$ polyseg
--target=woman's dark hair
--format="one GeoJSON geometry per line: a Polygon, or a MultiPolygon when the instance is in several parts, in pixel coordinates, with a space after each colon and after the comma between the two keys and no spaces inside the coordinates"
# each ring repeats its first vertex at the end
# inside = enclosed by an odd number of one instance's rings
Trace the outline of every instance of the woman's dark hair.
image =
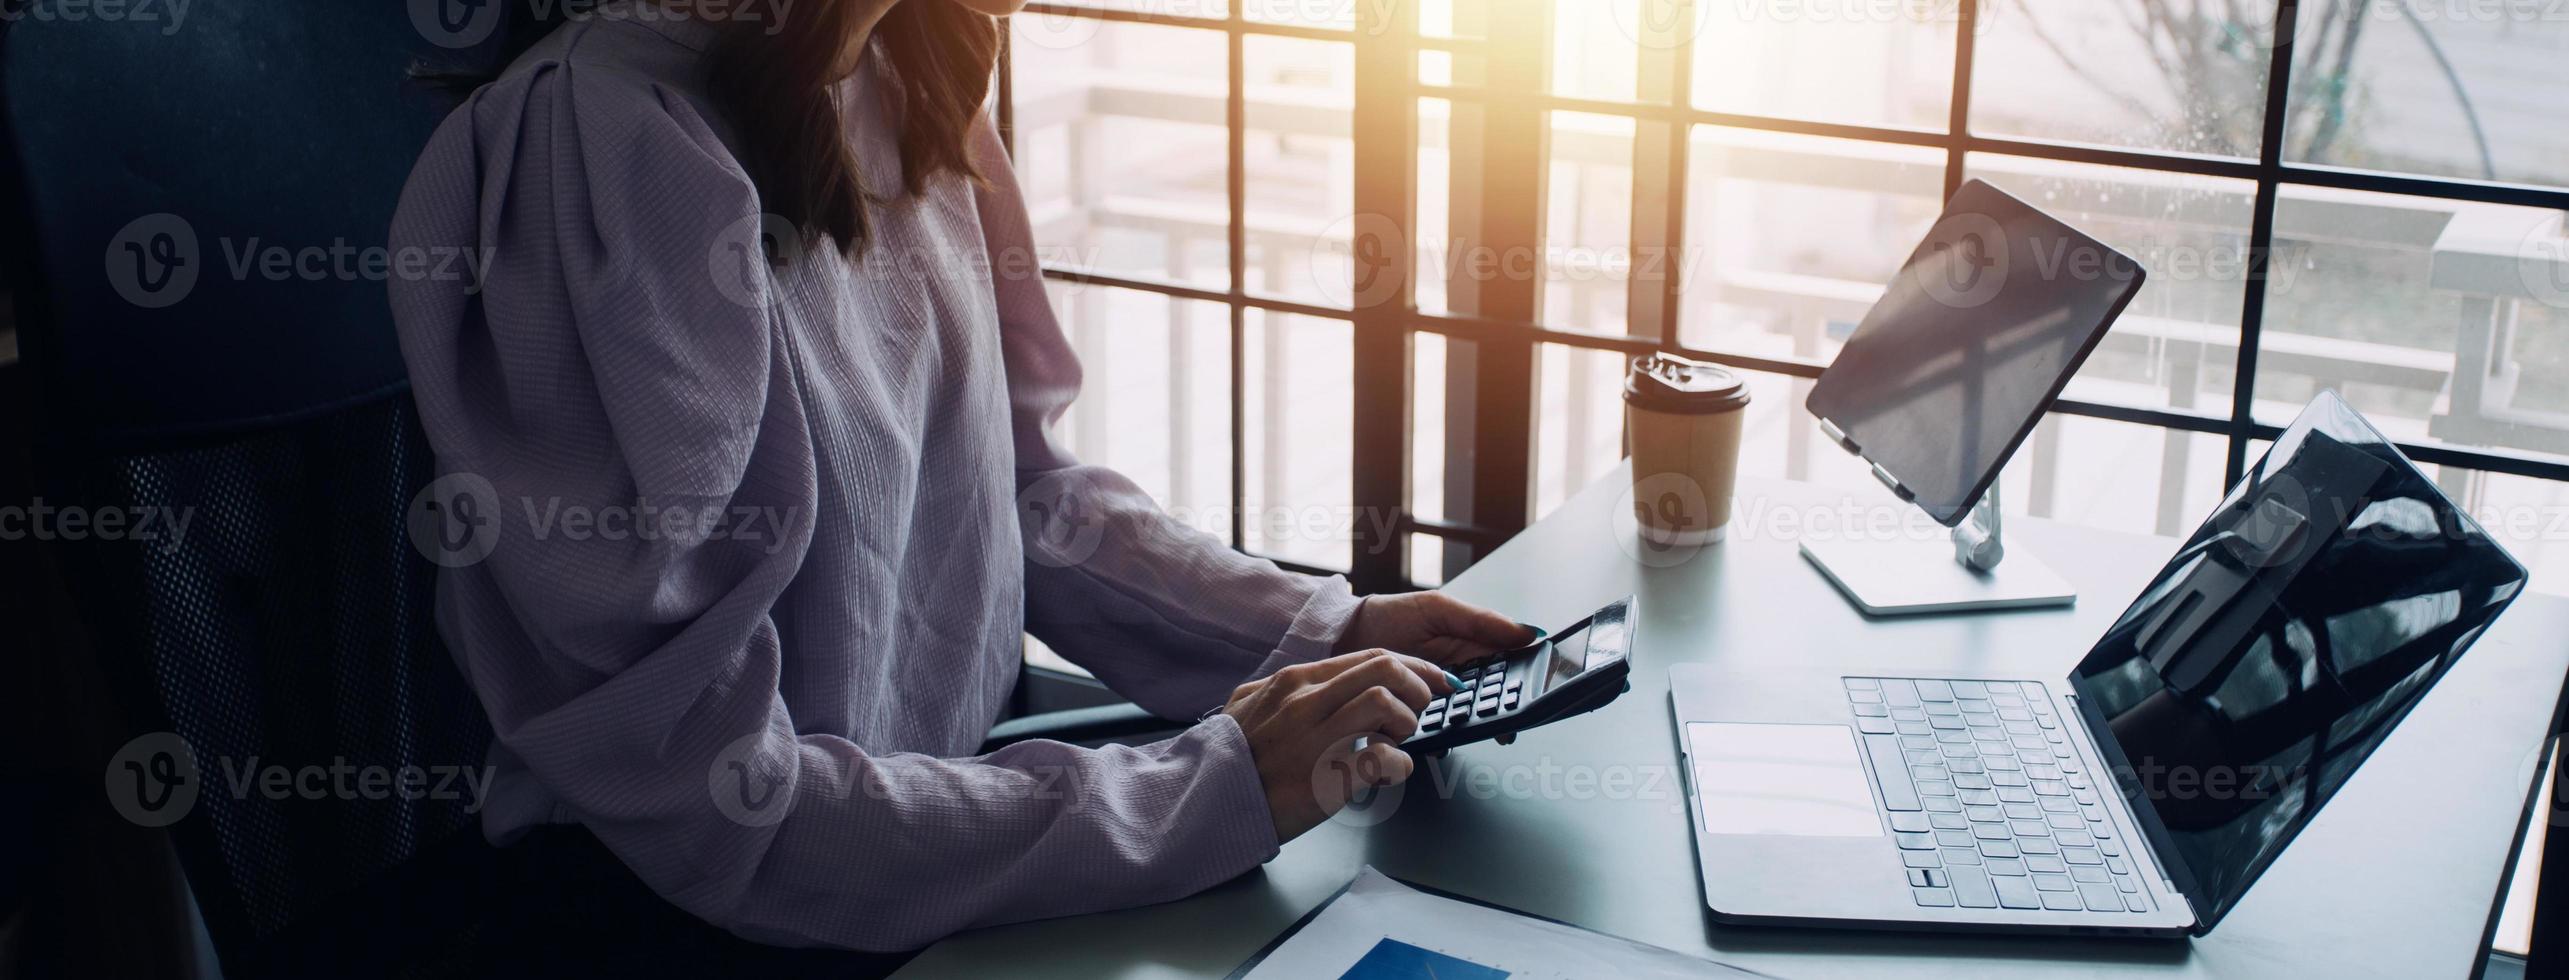
{"type": "MultiPolygon", "coordinates": [[[[722,23],[708,59],[708,92],[740,142],[741,155],[766,211],[795,224],[810,242],[827,235],[848,258],[861,256],[869,236],[867,200],[839,98],[850,42],[862,24],[865,0],[806,0],[791,8],[794,22],[742,21],[722,23]]],[[[899,116],[899,150],[905,195],[916,196],[941,173],[979,179],[970,154],[970,135],[989,89],[999,41],[996,19],[945,0],[897,0],[873,26],[869,43],[881,45],[874,55],[888,59],[899,116]]],[[[491,79],[536,41],[572,17],[564,0],[531,0],[513,6],[500,38],[470,64],[415,65],[413,76],[459,97],[491,79]]]]}

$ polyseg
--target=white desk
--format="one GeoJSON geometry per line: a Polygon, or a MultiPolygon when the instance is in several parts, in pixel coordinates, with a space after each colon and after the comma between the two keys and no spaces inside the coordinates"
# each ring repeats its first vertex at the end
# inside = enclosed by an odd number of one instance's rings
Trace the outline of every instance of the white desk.
{"type": "MultiPolygon", "coordinates": [[[[2082,594],[2075,609],[1869,621],[1854,612],[1783,539],[1735,523],[1732,540],[1670,567],[1644,567],[1606,537],[1624,472],[1617,469],[1451,584],[1448,590],[1530,622],[1559,625],[1623,594],[1639,594],[1642,612],[1630,693],[1600,711],[1527,733],[1512,747],[1484,743],[1453,752],[1465,775],[1449,797],[1422,776],[1378,826],[1331,823],[1288,845],[1266,868],[1189,899],[1147,908],[977,930],[932,946],[898,976],[1202,977],[1224,975],[1370,862],[1398,877],[1783,977],[2463,977],[2478,969],[2569,666],[2569,599],[2522,597],[2423,702],[2208,938],[2190,942],[1931,935],[1719,926],[1704,915],[1676,763],[1664,668],[1677,661],[1800,660],[1822,670],[2006,670],[2046,679],[2064,676],[2175,548],[2174,540],[2011,520],[2011,546],[2031,549],[2071,578],[2082,594]],[[1472,769],[1516,775],[1520,790],[1475,797],[1472,769]],[[1581,794],[1569,773],[1585,770],[1596,780],[1581,794]],[[1540,776],[1545,762],[1558,769],[1548,794],[1540,776]]],[[[1740,504],[1801,509],[1833,507],[1843,492],[1783,482],[1748,482],[1740,504]]]]}

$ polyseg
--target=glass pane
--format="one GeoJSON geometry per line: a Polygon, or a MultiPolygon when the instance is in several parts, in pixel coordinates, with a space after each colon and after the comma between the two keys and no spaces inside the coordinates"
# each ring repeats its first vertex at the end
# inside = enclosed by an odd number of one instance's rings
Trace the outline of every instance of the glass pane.
{"type": "MultiPolygon", "coordinates": [[[[1627,334],[1628,283],[1633,270],[1632,229],[1634,119],[1568,112],[1550,113],[1551,137],[1544,255],[1540,257],[1542,322],[1554,328],[1606,335],[1627,334]]],[[[1531,262],[1501,255],[1496,266],[1499,275],[1511,275],[1531,262]]],[[[1655,329],[1638,332],[1655,338],[1655,329]]]]}
{"type": "MultiPolygon", "coordinates": [[[[1884,3],[1877,0],[1696,3],[1698,26],[1694,39],[1693,101],[1707,110],[1865,125],[1944,131],[1949,121],[1958,2],[1884,3]]],[[[1645,0],[1653,7],[1667,7],[1673,0],[1645,0]]]]}
{"type": "Polygon", "coordinates": [[[1421,332],[1413,334],[1413,359],[1410,499],[1408,510],[1422,520],[1445,521],[1445,481],[1450,439],[1465,433],[1449,433],[1446,423],[1449,350],[1471,348],[1470,341],[1450,341],[1442,335],[1421,332]]]}
{"type": "Polygon", "coordinates": [[[2530,589],[2555,594],[2569,594],[2569,483],[2459,469],[2455,467],[2426,467],[2456,502],[2531,571],[2530,589]]]}
{"type": "MultiPolygon", "coordinates": [[[[1051,0],[1057,5],[1171,16],[1221,19],[1228,16],[1229,5],[1227,0],[1051,0]]],[[[1049,17],[1067,20],[1078,15],[1068,14],[1047,14],[1034,11],[1024,11],[1011,16],[1013,21],[1049,17]]],[[[1296,0],[1246,0],[1250,5],[1298,2],[1296,0]]]]}
{"type": "MultiPolygon", "coordinates": [[[[2521,957],[2529,955],[2532,938],[2532,919],[2538,896],[2543,855],[2549,830],[2554,825],[2569,826],[2569,816],[2556,809],[2555,791],[2561,759],[2556,747],[2540,784],[2532,818],[2529,822],[2500,907],[2500,916],[2491,944],[2493,949],[2521,957]]],[[[2552,901],[2557,903],[2563,900],[2555,896],[2552,901]]]]}
{"type": "Polygon", "coordinates": [[[1623,413],[1621,383],[1626,360],[1621,353],[1544,343],[1539,350],[1536,415],[1535,510],[1538,520],[1611,468],[1622,458],[1623,413]]]}
{"type": "Polygon", "coordinates": [[[1488,0],[1418,0],[1420,34],[1434,38],[1481,38],[1487,36],[1483,26],[1488,0]]]}
{"type": "Polygon", "coordinates": [[[1248,127],[1245,141],[1248,291],[1321,305],[1346,308],[1352,301],[1353,263],[1366,257],[1349,251],[1355,235],[1366,223],[1354,218],[1351,113],[1353,102],[1353,48],[1347,43],[1255,36],[1244,38],[1244,72],[1248,127]]]}
{"type": "MultiPolygon", "coordinates": [[[[1645,2],[1665,4],[1667,0],[1586,0],[1554,4],[1553,47],[1550,87],[1555,94],[1579,98],[1620,101],[1636,99],[1638,13],[1645,2]]],[[[1647,94],[1645,101],[1665,102],[1664,92],[1647,94]]]]}
{"type": "Polygon", "coordinates": [[[1081,392],[1057,427],[1078,459],[1122,472],[1182,520],[1227,542],[1230,535],[1229,329],[1227,309],[1221,304],[1175,299],[1155,293],[1057,282],[1049,284],[1053,303],[1083,367],[1081,392]]]}
{"type": "MultiPolygon", "coordinates": [[[[2230,413],[2254,192],[2250,182],[1980,154],[1967,158],[1967,171],[2083,230],[2136,261],[2149,271],[2146,282],[2069,387],[2065,397],[2118,404],[2172,408],[2223,417],[2230,413]]],[[[2077,267],[2063,266],[2051,271],[2031,270],[2035,276],[2076,274],[2077,267]]]]}
{"type": "Polygon", "coordinates": [[[2054,413],[2044,418],[2000,475],[2003,510],[2118,531],[2181,537],[2192,530],[2214,507],[2223,492],[2227,442],[2223,436],[2054,413]]]}
{"type": "Polygon", "coordinates": [[[1352,330],[1347,322],[1249,310],[1246,315],[1244,412],[1244,548],[1251,552],[1330,569],[1348,569],[1352,552],[1352,330]]]}
{"type": "Polygon", "coordinates": [[[1424,588],[1441,587],[1446,581],[1443,558],[1446,543],[1444,538],[1425,534],[1411,534],[1409,538],[1409,578],[1412,583],[1424,588]]]}
{"type": "MultiPolygon", "coordinates": [[[[1243,17],[1247,21],[1342,30],[1353,29],[1357,5],[1343,0],[1240,0],[1243,17]]],[[[1375,9],[1389,11],[1397,8],[1381,7],[1375,9]]]]}
{"type": "Polygon", "coordinates": [[[1055,17],[1095,25],[1088,37],[1027,34],[1044,19],[1017,17],[1011,61],[1019,170],[1035,225],[1035,238],[1049,249],[1069,250],[1081,263],[1108,273],[1178,281],[1218,289],[1228,288],[1227,158],[1223,106],[1218,80],[1226,76],[1226,42],[1221,32],[1055,17]]]}
{"type": "Polygon", "coordinates": [[[2277,273],[2268,282],[2268,304],[2258,363],[2256,417],[2285,425],[2318,389],[2335,388],[2379,427],[2396,439],[2569,455],[2569,243],[2560,212],[2285,186],[2279,199],[2277,273]]]}
{"type": "MultiPolygon", "coordinates": [[[[1435,313],[1451,312],[1449,277],[1453,268],[1455,236],[1450,222],[1458,157],[1453,146],[1454,116],[1457,111],[1477,113],[1477,108],[1443,99],[1423,98],[1418,101],[1418,141],[1414,236],[1414,280],[1415,302],[1420,311],[1435,313]]],[[[1467,166],[1477,157],[1476,148],[1468,146],[1458,160],[1467,166]]]]}
{"type": "Polygon", "coordinates": [[[2251,158],[2258,153],[2276,2],[2264,0],[1984,0],[1982,34],[1975,53],[1971,111],[1974,132],[2251,158]]]}
{"type": "Polygon", "coordinates": [[[2550,184],[2569,184],[2569,144],[2563,144],[2559,93],[2569,80],[2569,9],[2545,0],[2505,2],[2305,3],[2300,9],[2292,82],[2288,90],[2286,155],[2290,160],[2384,170],[2550,184]]]}
{"type": "Polygon", "coordinates": [[[1430,85],[1449,86],[1453,84],[1454,58],[1450,52],[1430,50],[1418,52],[1418,81],[1430,85]]]}
{"type": "MultiPolygon", "coordinates": [[[[2045,417],[2001,474],[2002,501],[2005,511],[2130,532],[2178,534],[2192,528],[2220,497],[2226,441],[2220,436],[2055,414],[2045,417]]],[[[1942,540],[1946,532],[1921,510],[1900,501],[1870,475],[1868,467],[1824,435],[1801,405],[1811,383],[1803,378],[1743,371],[1753,396],[1743,426],[1740,472],[1744,477],[1785,478],[1843,489],[1867,511],[1853,519],[1930,541],[1942,540]]],[[[1838,533],[1851,519],[1842,513],[1780,513],[1778,502],[1745,494],[1734,506],[1733,536],[1797,540],[1797,535],[1838,533]]]]}
{"type": "Polygon", "coordinates": [[[1941,212],[1944,154],[1940,150],[1700,126],[1692,133],[1684,250],[1673,271],[1682,277],[1682,340],[1691,348],[1824,362],[1831,358],[1941,212]]]}

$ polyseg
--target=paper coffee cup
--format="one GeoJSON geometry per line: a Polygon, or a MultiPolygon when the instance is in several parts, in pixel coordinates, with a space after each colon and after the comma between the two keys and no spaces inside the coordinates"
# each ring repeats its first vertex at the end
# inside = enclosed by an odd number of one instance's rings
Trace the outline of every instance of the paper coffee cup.
{"type": "Polygon", "coordinates": [[[1751,398],[1743,379],[1721,366],[1662,353],[1632,359],[1625,386],[1627,448],[1634,482],[1633,506],[1641,534],[1657,544],[1698,545],[1720,541],[1731,514],[1744,410],[1751,398]]]}

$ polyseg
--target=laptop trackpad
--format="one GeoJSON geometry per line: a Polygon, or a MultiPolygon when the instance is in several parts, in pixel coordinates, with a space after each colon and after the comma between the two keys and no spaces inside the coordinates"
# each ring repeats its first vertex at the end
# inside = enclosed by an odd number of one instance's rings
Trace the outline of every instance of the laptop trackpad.
{"type": "Polygon", "coordinates": [[[1703,825],[1707,834],[1868,837],[1881,835],[1881,823],[1852,731],[1840,724],[1763,724],[1691,722],[1686,725],[1687,750],[1703,825]]]}

